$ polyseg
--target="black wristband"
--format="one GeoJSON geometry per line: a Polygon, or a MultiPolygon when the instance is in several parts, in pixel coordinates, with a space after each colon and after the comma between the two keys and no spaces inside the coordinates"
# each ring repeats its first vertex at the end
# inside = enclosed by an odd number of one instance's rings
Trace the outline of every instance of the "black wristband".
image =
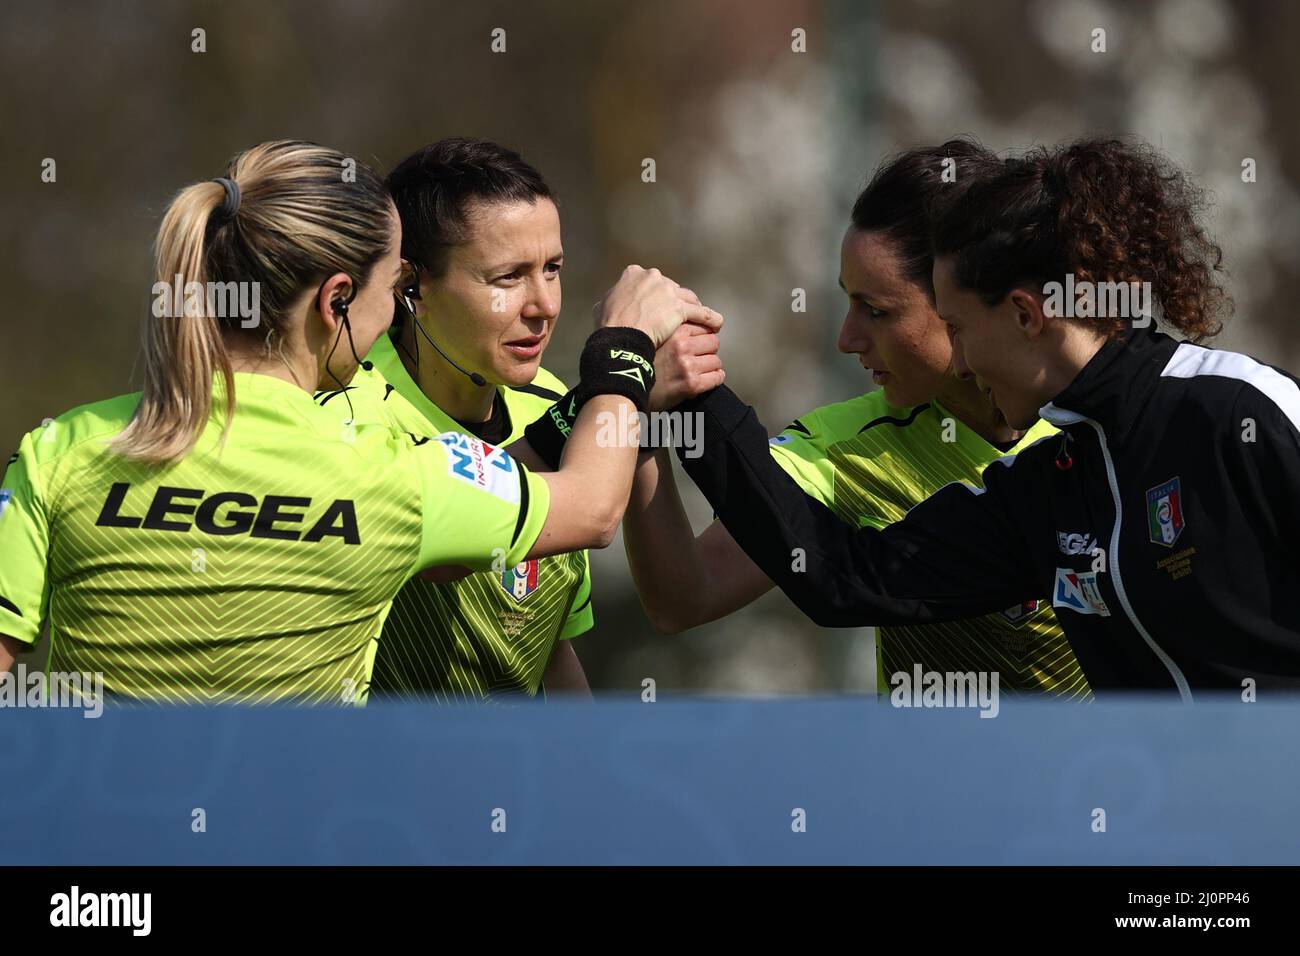
{"type": "Polygon", "coordinates": [[[589,337],[580,360],[581,382],[525,429],[524,436],[536,454],[553,469],[558,469],[564,445],[584,404],[593,397],[602,394],[622,395],[633,402],[638,412],[647,411],[650,390],[654,382],[654,345],[649,336],[639,330],[625,327],[600,328],[589,337]]]}
{"type": "Polygon", "coordinates": [[[577,399],[579,389],[575,388],[567,393],[541,416],[526,427],[523,435],[535,453],[553,470],[558,469],[563,450],[579,411],[577,399]]]}
{"type": "Polygon", "coordinates": [[[639,413],[648,410],[649,395],[654,383],[654,363],[655,347],[649,336],[640,330],[627,327],[608,327],[596,330],[588,339],[580,359],[580,382],[576,388],[578,412],[591,397],[602,394],[622,395],[632,401],[639,413]]]}

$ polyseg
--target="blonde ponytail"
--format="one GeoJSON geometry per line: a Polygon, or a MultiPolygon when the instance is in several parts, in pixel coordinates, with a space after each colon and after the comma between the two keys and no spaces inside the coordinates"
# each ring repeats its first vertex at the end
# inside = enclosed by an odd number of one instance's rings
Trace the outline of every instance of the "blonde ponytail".
{"type": "Polygon", "coordinates": [[[236,400],[228,337],[255,334],[213,313],[212,284],[256,283],[259,322],[268,328],[256,334],[269,345],[273,337],[284,338],[292,305],[309,286],[340,270],[364,285],[375,263],[392,245],[393,207],[386,187],[374,172],[337,151],[302,141],[275,141],[254,147],[233,158],[226,175],[230,188],[215,180],[189,186],[175,196],[162,222],[155,245],[156,293],[182,308],[155,309],[143,335],[143,397],[129,425],[112,441],[113,450],[133,460],[162,466],[186,456],[210,420],[216,376],[225,381],[223,438],[229,428],[236,400]]]}
{"type": "Polygon", "coordinates": [[[130,424],[112,443],[113,450],[136,461],[161,464],[179,459],[190,451],[210,416],[213,376],[220,372],[226,383],[226,427],[235,408],[231,362],[216,318],[207,307],[206,292],[196,310],[194,297],[184,295],[192,282],[207,290],[206,238],[212,214],[221,206],[226,191],[215,181],[188,186],[176,196],[163,219],[155,245],[156,293],[183,304],[180,315],[154,315],[147,322],[142,341],[144,380],[142,400],[130,424]]]}

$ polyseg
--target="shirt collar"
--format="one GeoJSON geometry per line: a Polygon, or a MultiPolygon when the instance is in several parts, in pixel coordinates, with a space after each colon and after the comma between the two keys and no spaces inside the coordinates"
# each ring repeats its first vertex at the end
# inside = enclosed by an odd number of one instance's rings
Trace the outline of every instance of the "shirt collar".
{"type": "Polygon", "coordinates": [[[392,339],[386,334],[381,334],[367,356],[386,381],[390,383],[401,397],[413,406],[429,421],[444,431],[459,430],[453,418],[442,410],[426,396],[408,372],[392,339]]]}
{"type": "Polygon", "coordinates": [[[1126,430],[1141,414],[1151,391],[1178,344],[1176,340],[1151,326],[1143,329],[1131,328],[1105,344],[1061,393],[1039,410],[1040,417],[1060,427],[1091,419],[1111,430],[1126,430]]]}
{"type": "MultiPolygon", "coordinates": [[[[244,396],[266,397],[295,404],[307,404],[314,405],[313,393],[288,380],[266,373],[237,371],[233,373],[236,403],[244,396]]],[[[226,381],[224,375],[215,372],[212,378],[213,396],[224,396],[226,391],[226,381]]]]}

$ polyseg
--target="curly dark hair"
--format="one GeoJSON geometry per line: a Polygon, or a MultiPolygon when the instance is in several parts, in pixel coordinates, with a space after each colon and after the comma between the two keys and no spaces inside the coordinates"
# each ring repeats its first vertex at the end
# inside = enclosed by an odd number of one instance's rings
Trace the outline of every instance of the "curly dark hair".
{"type": "MultiPolygon", "coordinates": [[[[1005,160],[1002,174],[976,182],[937,218],[932,239],[934,257],[955,256],[955,280],[991,304],[1002,300],[1014,287],[1043,286],[1073,273],[1076,282],[1149,282],[1160,319],[1195,342],[1217,335],[1223,327],[1219,317],[1231,308],[1231,300],[1221,282],[1223,254],[1197,219],[1206,205],[1205,193],[1151,146],[1127,144],[1117,139],[1091,139],[1053,148],[1035,147],[1020,157],[1005,160]]],[[[1112,338],[1125,328],[1128,320],[1111,316],[1077,320],[1090,323],[1112,338]]]]}

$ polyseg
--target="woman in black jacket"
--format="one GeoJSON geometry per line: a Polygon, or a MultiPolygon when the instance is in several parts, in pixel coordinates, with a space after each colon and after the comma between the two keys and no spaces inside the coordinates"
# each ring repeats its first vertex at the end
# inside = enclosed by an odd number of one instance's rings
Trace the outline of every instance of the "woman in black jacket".
{"type": "Polygon", "coordinates": [[[1231,688],[1252,695],[1257,686],[1300,686],[1300,579],[1293,549],[1300,536],[1300,389],[1293,377],[1243,355],[1195,345],[1219,331],[1218,315],[1227,300],[1217,276],[1221,254],[1196,221],[1199,193],[1155,153],[1113,141],[1088,141],[1007,161],[1005,172],[973,187],[936,225],[934,281],[939,312],[952,330],[958,371],[973,375],[1013,427],[1028,428],[1040,415],[1063,431],[987,468],[983,487],[948,485],[884,530],[852,529],[800,490],[768,454],[766,431],[749,408],[724,387],[687,404],[704,418],[703,456],[681,460],[744,551],[814,620],[826,626],[928,622],[988,613],[1030,599],[1050,599],[1093,688],[1169,688],[1190,700],[1191,688],[1231,688]],[[1189,341],[1155,331],[1153,313],[1189,341]]]}

